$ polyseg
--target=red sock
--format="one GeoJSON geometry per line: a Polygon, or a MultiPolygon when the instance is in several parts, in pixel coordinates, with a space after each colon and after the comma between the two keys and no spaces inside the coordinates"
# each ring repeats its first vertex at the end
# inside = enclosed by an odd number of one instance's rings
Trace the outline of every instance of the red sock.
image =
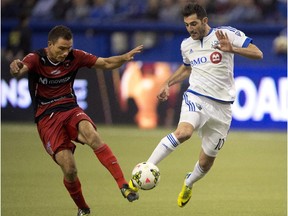
{"type": "Polygon", "coordinates": [[[80,209],[89,208],[89,207],[86,203],[82,193],[81,184],[78,178],[77,178],[75,182],[69,182],[65,180],[65,177],[63,181],[63,182],[71,197],[75,203],[78,207],[80,209]]]}
{"type": "Polygon", "coordinates": [[[122,188],[123,184],[127,184],[127,182],[125,179],[122,171],[115,156],[111,150],[108,145],[104,144],[104,145],[93,151],[99,160],[109,171],[116,181],[118,185],[119,188],[122,188]]]}

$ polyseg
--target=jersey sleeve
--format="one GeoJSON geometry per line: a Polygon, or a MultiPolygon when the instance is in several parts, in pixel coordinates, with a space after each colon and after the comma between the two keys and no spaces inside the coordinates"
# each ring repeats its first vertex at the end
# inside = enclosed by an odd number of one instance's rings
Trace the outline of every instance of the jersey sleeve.
{"type": "Polygon", "coordinates": [[[183,61],[183,64],[186,66],[190,66],[190,61],[188,57],[187,57],[185,53],[186,53],[185,49],[185,45],[183,44],[185,40],[183,42],[182,40],[181,47],[181,53],[183,61]]]}
{"type": "Polygon", "coordinates": [[[28,67],[29,71],[33,71],[33,70],[36,66],[38,63],[39,56],[35,53],[30,53],[24,57],[22,61],[27,67],[28,67]]]}
{"type": "Polygon", "coordinates": [[[242,48],[248,47],[249,44],[252,43],[252,38],[247,37],[243,32],[234,28],[230,27],[230,29],[228,28],[224,30],[228,35],[229,39],[231,42],[233,46],[238,47],[244,47],[242,48]]]}
{"type": "Polygon", "coordinates": [[[95,63],[98,57],[90,53],[88,53],[82,50],[75,49],[74,52],[74,54],[76,58],[78,61],[80,67],[86,67],[91,68],[95,63]]]}

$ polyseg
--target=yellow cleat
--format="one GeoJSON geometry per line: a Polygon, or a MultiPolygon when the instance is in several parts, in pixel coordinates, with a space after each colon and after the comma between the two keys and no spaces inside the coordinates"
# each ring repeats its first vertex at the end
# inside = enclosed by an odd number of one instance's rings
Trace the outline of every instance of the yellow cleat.
{"type": "Polygon", "coordinates": [[[191,188],[187,186],[186,185],[184,180],[184,183],[182,187],[182,189],[178,196],[177,203],[178,201],[178,206],[180,207],[184,207],[189,201],[192,195],[192,188],[191,188]]]}
{"type": "Polygon", "coordinates": [[[132,202],[139,199],[139,194],[133,190],[134,189],[129,188],[128,184],[124,184],[122,188],[121,187],[121,192],[124,198],[125,198],[130,202],[132,202]]]}
{"type": "Polygon", "coordinates": [[[129,183],[128,183],[130,190],[131,188],[134,192],[138,192],[139,189],[134,185],[132,180],[130,179],[129,183]]]}

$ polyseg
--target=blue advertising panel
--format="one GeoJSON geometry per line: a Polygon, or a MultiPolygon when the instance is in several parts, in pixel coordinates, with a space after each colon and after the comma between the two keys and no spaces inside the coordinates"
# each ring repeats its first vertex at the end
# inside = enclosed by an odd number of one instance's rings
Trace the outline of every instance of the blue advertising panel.
{"type": "Polygon", "coordinates": [[[237,94],[237,98],[232,107],[233,115],[232,128],[261,129],[278,129],[285,130],[287,126],[288,110],[288,92],[287,71],[284,66],[268,66],[262,67],[258,65],[253,66],[244,66],[236,67],[234,72],[235,74],[235,81],[237,94]]]}

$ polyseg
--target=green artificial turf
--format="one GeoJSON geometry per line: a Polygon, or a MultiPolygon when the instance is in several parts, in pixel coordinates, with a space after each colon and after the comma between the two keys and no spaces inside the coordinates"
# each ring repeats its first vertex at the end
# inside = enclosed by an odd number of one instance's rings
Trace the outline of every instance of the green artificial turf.
{"type": "MultiPolygon", "coordinates": [[[[161,179],[159,185],[151,191],[140,191],[140,200],[130,203],[123,198],[114,180],[106,169],[101,165],[92,151],[88,146],[78,145],[75,154],[76,161],[84,195],[91,209],[91,216],[145,216],[149,215],[166,216],[188,215],[195,216],[287,216],[287,144],[286,133],[231,131],[223,148],[220,152],[211,171],[193,187],[193,195],[189,203],[183,208],[177,207],[177,197],[183,183],[184,177],[187,172],[192,170],[199,154],[200,148],[200,140],[195,132],[191,139],[182,145],[173,153],[158,165],[161,173],[161,179]]],[[[12,123],[2,123],[1,134],[1,216],[69,216],[77,214],[77,209],[64,187],[62,173],[60,169],[45,151],[39,138],[34,124],[12,123]]],[[[127,179],[129,179],[133,168],[137,163],[147,160],[154,148],[163,137],[172,131],[172,129],[162,128],[151,130],[144,130],[131,126],[110,126],[98,125],[99,132],[103,139],[111,148],[117,157],[127,179]]]]}

